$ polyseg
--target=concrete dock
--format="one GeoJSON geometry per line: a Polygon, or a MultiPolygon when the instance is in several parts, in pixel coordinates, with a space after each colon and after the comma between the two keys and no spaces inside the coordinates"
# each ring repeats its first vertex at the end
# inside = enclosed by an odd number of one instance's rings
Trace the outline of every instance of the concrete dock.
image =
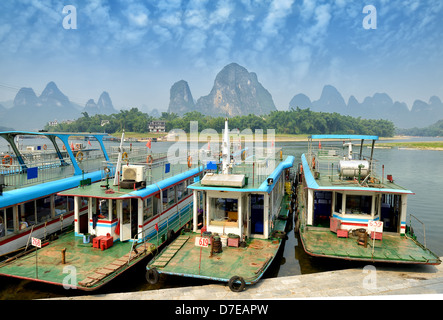
{"type": "Polygon", "coordinates": [[[360,299],[383,298],[392,299],[399,295],[401,299],[413,298],[418,299],[443,299],[443,265],[434,266],[418,265],[390,265],[376,266],[368,265],[360,269],[351,269],[293,276],[264,279],[252,286],[247,286],[245,291],[238,293],[233,293],[225,283],[189,287],[165,289],[136,292],[118,293],[64,298],[70,300],[233,300],[251,299],[255,300],[266,299],[270,300],[323,298],[344,299],[360,299]]]}

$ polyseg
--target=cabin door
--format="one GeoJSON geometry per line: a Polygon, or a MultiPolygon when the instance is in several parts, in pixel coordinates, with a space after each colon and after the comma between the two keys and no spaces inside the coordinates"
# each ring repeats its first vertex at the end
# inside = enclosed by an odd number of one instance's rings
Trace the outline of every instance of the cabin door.
{"type": "Polygon", "coordinates": [[[250,223],[250,230],[252,234],[259,234],[263,235],[264,233],[264,195],[258,194],[251,194],[250,201],[251,201],[250,206],[251,210],[250,214],[251,218],[250,223]]]}
{"type": "Polygon", "coordinates": [[[137,228],[138,206],[138,199],[128,199],[121,201],[122,206],[121,210],[122,214],[121,235],[121,241],[126,241],[132,239],[136,236],[137,232],[137,228]]]}

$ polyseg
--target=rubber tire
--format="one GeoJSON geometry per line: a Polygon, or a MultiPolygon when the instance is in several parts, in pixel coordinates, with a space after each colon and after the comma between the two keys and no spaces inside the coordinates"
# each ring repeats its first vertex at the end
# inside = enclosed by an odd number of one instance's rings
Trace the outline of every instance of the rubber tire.
{"type": "Polygon", "coordinates": [[[238,276],[234,276],[228,281],[228,285],[231,291],[236,292],[241,292],[245,289],[245,285],[246,287],[245,281],[242,277],[238,276]],[[235,282],[240,281],[240,285],[239,285],[235,282]]]}
{"type": "Polygon", "coordinates": [[[286,232],[282,231],[274,231],[273,237],[274,236],[276,238],[285,239],[286,237],[286,232]]]}
{"type": "Polygon", "coordinates": [[[171,243],[173,241],[175,234],[173,230],[172,229],[168,231],[167,234],[167,239],[168,243],[171,243]]]}
{"type": "Polygon", "coordinates": [[[147,270],[146,275],[146,279],[148,283],[153,285],[157,283],[158,283],[159,279],[159,275],[158,271],[154,268],[147,270]]]}

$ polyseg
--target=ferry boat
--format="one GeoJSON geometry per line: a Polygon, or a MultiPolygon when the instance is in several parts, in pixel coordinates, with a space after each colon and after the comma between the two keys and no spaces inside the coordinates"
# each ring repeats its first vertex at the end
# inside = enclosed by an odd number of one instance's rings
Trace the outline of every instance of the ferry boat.
{"type": "Polygon", "coordinates": [[[144,156],[131,158],[122,145],[124,138],[122,137],[116,164],[109,161],[103,164],[104,175],[96,184],[90,181],[76,182],[76,186],[64,191],[57,192],[57,196],[71,200],[73,207],[73,231],[60,236],[46,246],[17,258],[11,258],[0,266],[0,275],[42,282],[88,291],[96,290],[139,262],[157,253],[163,244],[170,242],[175,236],[191,219],[194,205],[192,196],[186,187],[202,177],[203,167],[188,157],[185,161],[172,165],[168,162],[167,153],[154,154],[148,151],[144,156]]]}
{"type": "Polygon", "coordinates": [[[202,179],[187,187],[192,191],[194,200],[203,199],[200,209],[203,213],[203,225],[199,227],[197,219],[198,208],[194,206],[194,214],[192,222],[192,230],[183,233],[157,256],[148,263],[146,274],[147,282],[154,284],[158,282],[160,274],[205,279],[228,283],[230,289],[236,293],[245,289],[246,285],[251,285],[259,281],[273,261],[284,241],[289,212],[291,185],[290,181],[291,171],[295,158],[291,156],[284,157],[281,151],[274,148],[266,148],[244,149],[241,154],[241,159],[234,160],[230,159],[230,146],[228,124],[226,119],[221,161],[212,171],[206,173],[202,179]]]}
{"type": "Polygon", "coordinates": [[[312,135],[308,141],[308,152],[302,155],[295,183],[297,189],[295,224],[305,251],[311,256],[374,262],[437,265],[441,263],[440,259],[426,247],[424,224],[412,214],[407,217],[407,199],[413,192],[395,183],[391,174],[385,177],[384,166],[380,166],[374,158],[374,146],[379,137],[364,135],[312,135]],[[363,149],[371,151],[369,155],[362,155],[363,149]],[[370,141],[370,148],[364,148],[365,141],[370,141]]]}
{"type": "Polygon", "coordinates": [[[34,132],[16,131],[0,132],[2,150],[0,154],[1,161],[0,166],[0,256],[4,259],[29,246],[31,237],[35,237],[43,240],[48,239],[56,233],[62,232],[72,224],[74,220],[73,202],[66,197],[58,196],[58,192],[74,187],[82,180],[99,181],[102,177],[102,162],[111,160],[102,142],[105,134],[99,133],[94,134],[34,132]],[[89,137],[85,146],[76,142],[84,136],[89,137]]]}

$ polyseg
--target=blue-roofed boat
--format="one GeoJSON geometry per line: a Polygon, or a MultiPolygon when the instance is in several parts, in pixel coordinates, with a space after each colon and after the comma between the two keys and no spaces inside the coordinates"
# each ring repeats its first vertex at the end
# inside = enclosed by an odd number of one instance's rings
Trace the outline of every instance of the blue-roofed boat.
{"type": "MultiPolygon", "coordinates": [[[[69,224],[73,229],[48,242],[46,246],[9,259],[0,265],[0,275],[42,282],[89,291],[98,289],[141,261],[156,254],[166,244],[172,241],[193,218],[193,207],[199,205],[187,187],[202,177],[204,167],[190,157],[186,157],[171,164],[166,153],[152,153],[149,147],[144,147],[137,151],[135,147],[123,147],[124,136],[113,157],[106,157],[106,161],[100,163],[100,171],[88,175],[80,163],[75,177],[57,181],[58,188],[43,188],[51,191],[51,197],[63,198],[69,205],[69,215],[63,214],[63,224],[69,224]]],[[[78,160],[82,155],[71,152],[69,144],[65,143],[67,151],[78,160]]],[[[84,160],[88,158],[87,149],[82,149],[84,160]]],[[[33,229],[32,237],[40,237],[33,229]]],[[[102,145],[102,136],[98,136],[98,141],[102,145]]],[[[41,197],[40,192],[33,197],[41,197]]],[[[66,143],[66,138],[61,135],[66,143]]]]}
{"type": "Polygon", "coordinates": [[[0,167],[0,254],[1,258],[7,258],[26,248],[30,248],[30,241],[32,237],[46,240],[70,227],[74,220],[73,203],[66,197],[57,196],[58,192],[77,186],[83,180],[95,182],[101,180],[103,163],[110,160],[108,153],[103,143],[103,138],[107,134],[99,133],[95,134],[35,132],[19,131],[0,132],[0,156],[1,160],[0,167]],[[85,145],[78,142],[85,136],[91,137],[85,145]]]}
{"type": "Polygon", "coordinates": [[[191,230],[185,232],[148,263],[146,276],[149,283],[156,284],[161,274],[203,279],[227,283],[230,289],[235,292],[241,292],[249,285],[257,283],[269,268],[283,245],[287,230],[292,188],[291,183],[291,171],[295,158],[290,155],[284,155],[282,150],[275,149],[272,143],[266,148],[250,148],[242,150],[240,159],[234,160],[230,159],[231,154],[228,125],[226,119],[223,143],[222,164],[205,173],[202,179],[188,186],[192,193],[195,202],[200,201],[201,205],[195,206],[191,230]],[[197,218],[199,208],[203,214],[203,225],[197,218]]]}
{"type": "Polygon", "coordinates": [[[425,226],[415,215],[407,213],[407,199],[413,192],[395,183],[393,175],[385,175],[385,168],[374,159],[375,142],[379,140],[377,136],[363,135],[311,135],[308,142],[308,152],[302,155],[295,180],[297,208],[295,218],[295,227],[298,231],[305,251],[311,256],[373,262],[436,265],[441,263],[440,259],[426,247],[425,226]],[[364,154],[363,150],[368,150],[371,154],[364,154]],[[369,141],[370,145],[366,146],[364,141],[369,141]]]}

